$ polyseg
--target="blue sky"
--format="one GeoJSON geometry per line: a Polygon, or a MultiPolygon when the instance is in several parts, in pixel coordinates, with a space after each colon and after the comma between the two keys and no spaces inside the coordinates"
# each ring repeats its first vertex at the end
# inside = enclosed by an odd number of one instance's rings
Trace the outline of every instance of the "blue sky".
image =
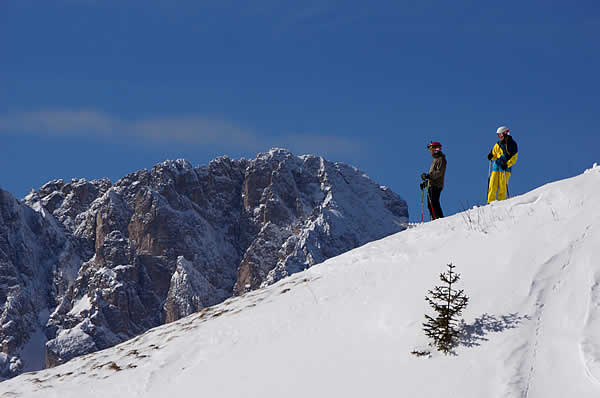
{"type": "Polygon", "coordinates": [[[0,7],[0,187],[19,197],[53,179],[109,177],[112,181],[167,159],[184,158],[199,166],[220,155],[251,158],[273,147],[286,147],[296,154],[312,153],[354,165],[407,200],[412,220],[420,220],[419,174],[428,169],[431,159],[425,145],[431,140],[441,141],[448,159],[447,182],[440,201],[447,215],[485,201],[488,167],[487,154],[496,140],[495,129],[507,124],[521,151],[510,182],[510,194],[524,193],[545,183],[578,174],[599,160],[600,87],[600,4],[596,1],[483,1],[281,1],[91,0],[2,0],[0,7]]]}

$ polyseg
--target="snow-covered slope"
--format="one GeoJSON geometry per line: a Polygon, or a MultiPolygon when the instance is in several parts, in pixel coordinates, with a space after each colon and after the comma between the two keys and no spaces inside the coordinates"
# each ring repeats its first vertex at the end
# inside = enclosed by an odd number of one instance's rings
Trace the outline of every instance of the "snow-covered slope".
{"type": "Polygon", "coordinates": [[[596,255],[600,242],[600,167],[596,167],[579,176],[544,186],[527,194],[413,228],[346,253],[276,283],[150,331],[118,346],[73,360],[61,366],[36,373],[28,373],[0,384],[0,397],[162,397],[166,396],[255,397],[366,397],[568,397],[600,397],[600,263],[596,255]],[[424,299],[426,292],[439,282],[438,276],[451,261],[462,275],[461,284],[471,301],[465,312],[463,332],[455,355],[445,356],[435,353],[428,359],[411,355],[410,351],[428,344],[421,330],[424,314],[430,312],[424,299]]]}

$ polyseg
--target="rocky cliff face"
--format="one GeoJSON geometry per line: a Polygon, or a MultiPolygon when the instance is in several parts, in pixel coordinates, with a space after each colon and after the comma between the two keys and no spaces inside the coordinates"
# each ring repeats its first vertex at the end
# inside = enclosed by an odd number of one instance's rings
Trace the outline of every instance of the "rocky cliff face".
{"type": "Polygon", "coordinates": [[[186,160],[168,161],[129,175],[113,184],[108,180],[53,181],[27,196],[22,203],[3,191],[0,196],[0,300],[2,304],[0,370],[5,378],[20,372],[24,367],[23,349],[39,329],[44,332],[46,366],[53,366],[77,356],[111,346],[161,324],[173,321],[226,299],[261,287],[368,242],[402,230],[408,219],[407,204],[389,189],[379,186],[355,168],[310,155],[298,157],[284,150],[276,149],[250,160],[214,159],[209,165],[195,168],[186,160]]]}
{"type": "Polygon", "coordinates": [[[41,335],[42,327],[48,320],[49,309],[55,308],[64,295],[83,260],[80,253],[85,253],[86,249],[77,239],[70,235],[60,223],[44,209],[38,207],[37,211],[19,202],[9,193],[0,189],[0,343],[1,347],[0,360],[0,377],[11,377],[23,371],[40,365],[39,357],[43,354],[43,341],[34,341],[34,336],[41,335]],[[38,350],[36,365],[36,355],[29,352],[38,350]],[[23,353],[27,354],[27,358],[23,358],[23,353]]]}

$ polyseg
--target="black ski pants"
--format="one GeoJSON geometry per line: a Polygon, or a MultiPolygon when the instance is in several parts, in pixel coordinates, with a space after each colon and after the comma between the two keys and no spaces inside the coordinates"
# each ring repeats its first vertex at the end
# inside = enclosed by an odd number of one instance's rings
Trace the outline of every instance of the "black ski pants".
{"type": "Polygon", "coordinates": [[[436,187],[431,185],[428,190],[428,208],[430,215],[430,219],[433,220],[444,217],[443,214],[440,203],[440,198],[441,192],[443,188],[436,187]]]}

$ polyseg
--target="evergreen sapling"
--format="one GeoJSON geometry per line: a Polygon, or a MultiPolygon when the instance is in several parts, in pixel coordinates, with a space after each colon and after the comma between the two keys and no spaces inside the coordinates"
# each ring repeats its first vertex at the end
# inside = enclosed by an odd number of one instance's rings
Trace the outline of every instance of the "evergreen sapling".
{"type": "Polygon", "coordinates": [[[440,286],[435,286],[433,290],[429,290],[425,299],[438,315],[434,317],[425,314],[426,321],[422,324],[425,335],[434,341],[430,344],[438,350],[443,352],[447,355],[457,344],[457,340],[459,332],[457,317],[462,313],[468,303],[468,299],[463,290],[458,290],[453,287],[460,280],[460,274],[454,272],[455,266],[450,263],[446,272],[440,274],[440,279],[444,284],[440,286]]]}

